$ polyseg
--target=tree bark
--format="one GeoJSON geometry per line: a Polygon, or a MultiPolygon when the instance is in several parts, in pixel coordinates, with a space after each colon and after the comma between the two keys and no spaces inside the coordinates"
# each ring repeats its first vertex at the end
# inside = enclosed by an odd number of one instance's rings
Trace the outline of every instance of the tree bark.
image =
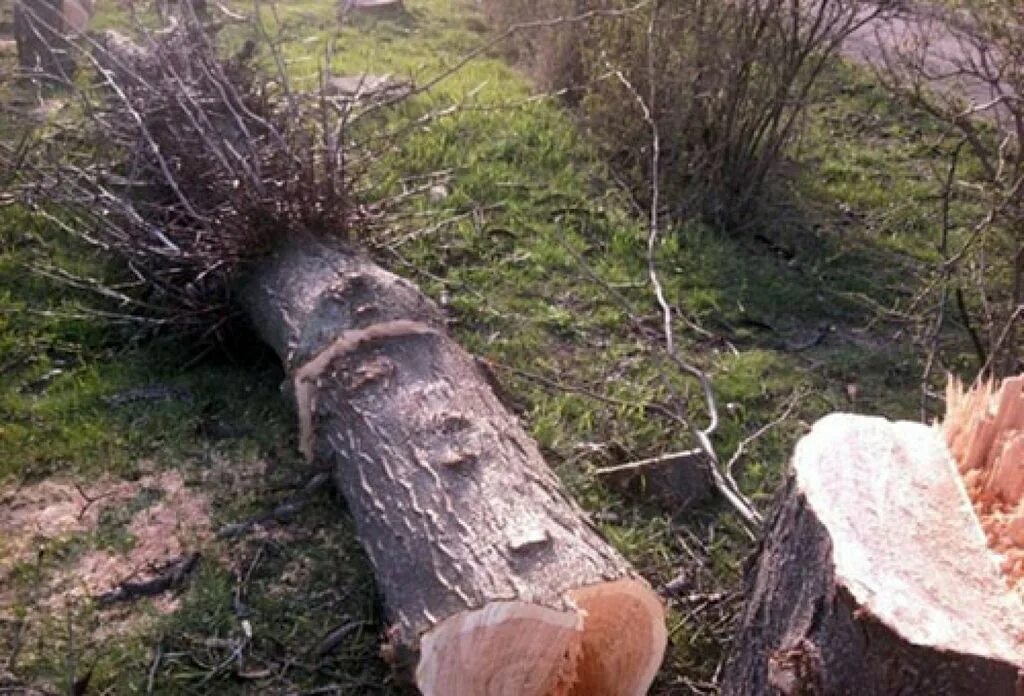
{"type": "Polygon", "coordinates": [[[14,6],[14,18],[13,27],[20,67],[25,70],[36,71],[53,78],[66,79],[75,71],[75,61],[66,35],[83,33],[86,29],[92,10],[92,0],[17,0],[14,6]]]}
{"type": "Polygon", "coordinates": [[[18,0],[14,7],[14,35],[17,46],[19,65],[23,70],[38,70],[46,74],[57,75],[62,67],[54,51],[62,50],[64,43],[60,31],[62,25],[61,0],[18,0]]]}
{"type": "Polygon", "coordinates": [[[656,595],[590,524],[545,464],[536,445],[494,395],[473,359],[445,333],[442,313],[410,283],[345,250],[310,240],[297,241],[259,265],[241,289],[241,298],[261,336],[279,353],[290,375],[300,421],[301,449],[311,459],[332,463],[335,481],[347,500],[361,540],[373,564],[390,622],[387,653],[428,694],[640,694],[646,691],[659,665],[666,642],[663,609],[656,595]]]}
{"type": "Polygon", "coordinates": [[[840,414],[825,418],[797,445],[792,472],[779,496],[756,562],[748,576],[748,599],[723,684],[723,694],[919,694],[1008,695],[1024,693],[1022,678],[1024,610],[1018,597],[1012,594],[987,543],[940,430],[922,425],[840,414]]]}

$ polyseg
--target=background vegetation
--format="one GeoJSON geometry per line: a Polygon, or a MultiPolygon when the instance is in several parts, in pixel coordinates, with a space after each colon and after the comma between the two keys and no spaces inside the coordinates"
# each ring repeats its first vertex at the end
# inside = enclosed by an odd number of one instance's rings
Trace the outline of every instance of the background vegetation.
{"type": "MultiPolygon", "coordinates": [[[[980,363],[957,311],[936,314],[946,254],[936,243],[945,234],[952,250],[971,239],[972,221],[986,210],[970,181],[982,169],[972,153],[961,149],[956,194],[948,194],[948,157],[963,136],[938,114],[917,111],[888,91],[871,71],[823,53],[789,75],[764,75],[776,60],[751,43],[752,23],[733,26],[752,63],[729,63],[725,9],[710,3],[664,3],[672,14],[649,35],[650,11],[515,34],[518,68],[490,22],[514,22],[526,15],[489,16],[458,0],[409,0],[405,15],[387,19],[339,18],[333,2],[302,0],[262,10],[294,90],[315,90],[326,65],[334,74],[387,73],[434,87],[390,109],[385,120],[396,132],[366,178],[365,200],[408,196],[363,240],[386,266],[413,279],[445,307],[456,335],[470,349],[492,362],[506,393],[568,487],[612,541],[665,596],[671,609],[671,646],[654,693],[713,693],[741,595],[742,564],[754,546],[733,511],[714,496],[694,505],[680,486],[689,460],[645,468],[622,478],[599,474],[600,469],[692,447],[691,434],[656,408],[683,409],[700,424],[708,417],[698,383],[664,360],[662,318],[648,283],[650,129],[640,104],[651,103],[664,143],[665,233],[651,253],[675,316],[678,352],[711,377],[722,421],[712,439],[725,461],[750,437],[734,466],[740,488],[765,512],[795,440],[817,416],[847,409],[895,418],[932,417],[942,406],[933,397],[945,367],[970,378],[980,363]],[[786,103],[758,149],[739,152],[758,117],[754,94],[796,89],[800,104],[786,103]],[[670,78],[649,101],[651,54],[670,78]],[[535,85],[521,69],[528,55],[552,70],[535,85]],[[708,30],[691,36],[682,31],[701,7],[708,30]],[[729,131],[721,115],[731,107],[739,114],[729,131]],[[750,82],[734,80],[744,64],[750,82]]],[[[211,530],[277,505],[309,476],[295,453],[294,423],[278,391],[281,369],[245,334],[211,345],[157,338],[117,302],[68,285],[54,269],[74,269],[77,276],[123,282],[107,259],[26,206],[9,202],[0,209],[0,475],[4,501],[44,482],[91,486],[180,470],[189,488],[210,497],[211,530]],[[144,386],[157,398],[126,398],[144,386]]],[[[53,610],[54,581],[92,549],[133,546],[124,518],[109,513],[98,528],[37,539],[37,552],[11,568],[0,604],[0,684],[62,692],[89,673],[90,692],[396,693],[377,650],[385,631],[368,569],[338,502],[322,492],[293,521],[241,539],[195,538],[204,558],[173,613],[161,614],[148,598],[121,610],[115,631],[111,611],[86,598],[53,610]]],[[[30,129],[76,115],[62,92],[12,77],[13,62],[5,57],[3,138],[6,164],[30,129]]],[[[225,28],[217,41],[230,54],[253,38],[260,65],[277,63],[265,36],[247,22],[225,28]]],[[[131,26],[116,4],[102,5],[95,27],[131,26]]],[[[761,28],[781,42],[783,27],[761,28]]]]}

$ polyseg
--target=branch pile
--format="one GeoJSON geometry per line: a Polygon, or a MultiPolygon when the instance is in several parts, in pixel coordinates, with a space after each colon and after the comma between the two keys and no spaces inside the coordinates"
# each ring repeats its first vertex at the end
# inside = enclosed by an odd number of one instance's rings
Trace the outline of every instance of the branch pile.
{"type": "Polygon", "coordinates": [[[355,203],[354,185],[365,162],[349,134],[354,100],[291,90],[283,66],[269,78],[254,67],[256,43],[250,40],[235,57],[225,61],[218,54],[215,39],[193,13],[177,28],[160,32],[144,31],[141,47],[113,31],[82,43],[79,63],[90,66],[96,78],[88,88],[76,90],[69,121],[46,124],[30,153],[19,153],[22,162],[0,161],[16,170],[18,195],[68,232],[126,262],[135,291],[128,294],[137,313],[158,316],[181,327],[209,329],[227,312],[231,281],[244,263],[261,256],[288,235],[298,231],[345,239],[353,228],[368,224],[372,211],[355,203]]]}

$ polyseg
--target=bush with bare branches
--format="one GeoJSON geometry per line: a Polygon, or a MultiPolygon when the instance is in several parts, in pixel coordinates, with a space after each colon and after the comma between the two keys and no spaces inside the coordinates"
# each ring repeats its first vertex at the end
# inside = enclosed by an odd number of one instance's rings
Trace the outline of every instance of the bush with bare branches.
{"type": "Polygon", "coordinates": [[[943,326],[958,320],[970,339],[982,375],[1008,376],[1020,372],[1020,322],[1024,309],[1024,159],[1021,154],[1024,125],[1024,9],[1016,0],[964,0],[951,9],[918,9],[904,21],[879,32],[877,44],[883,48],[878,74],[890,89],[943,125],[951,143],[947,169],[943,176],[941,223],[937,231],[937,248],[942,257],[929,290],[918,297],[910,314],[914,314],[926,300],[935,304],[934,318],[920,333],[929,348],[928,369],[946,357],[938,350],[943,326]]]}
{"type": "Polygon", "coordinates": [[[636,4],[623,0],[565,0],[549,3],[490,1],[483,2],[494,20],[502,26],[561,17],[566,21],[520,33],[518,51],[545,88],[564,89],[578,96],[583,120],[616,168],[636,191],[647,192],[651,179],[649,114],[660,136],[661,168],[657,174],[666,204],[679,216],[698,215],[725,228],[740,229],[749,224],[759,198],[798,132],[817,77],[848,35],[870,21],[893,10],[894,0],[867,5],[855,0],[820,0],[810,3],[793,0],[649,0],[636,4]],[[584,23],[572,19],[595,9],[624,11],[613,17],[603,15],[584,23]]]}

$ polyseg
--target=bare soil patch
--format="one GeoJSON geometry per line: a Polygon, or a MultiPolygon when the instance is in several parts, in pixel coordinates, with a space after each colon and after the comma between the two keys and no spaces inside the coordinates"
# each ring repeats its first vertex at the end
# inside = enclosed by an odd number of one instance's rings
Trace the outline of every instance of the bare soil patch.
{"type": "MultiPolygon", "coordinates": [[[[201,491],[188,488],[180,471],[164,471],[143,476],[137,481],[104,480],[87,486],[64,480],[48,480],[30,486],[0,491],[0,589],[0,615],[7,612],[15,602],[18,584],[13,575],[27,564],[42,563],[44,550],[54,544],[83,540],[86,550],[43,572],[42,582],[32,588],[35,608],[56,611],[115,588],[120,582],[145,578],[159,568],[193,550],[211,535],[209,501],[201,491]],[[109,548],[95,537],[101,533],[101,522],[113,515],[128,517],[122,531],[127,548],[109,548]]],[[[172,597],[155,598],[154,605],[161,612],[171,612],[176,605],[172,597]]]]}

